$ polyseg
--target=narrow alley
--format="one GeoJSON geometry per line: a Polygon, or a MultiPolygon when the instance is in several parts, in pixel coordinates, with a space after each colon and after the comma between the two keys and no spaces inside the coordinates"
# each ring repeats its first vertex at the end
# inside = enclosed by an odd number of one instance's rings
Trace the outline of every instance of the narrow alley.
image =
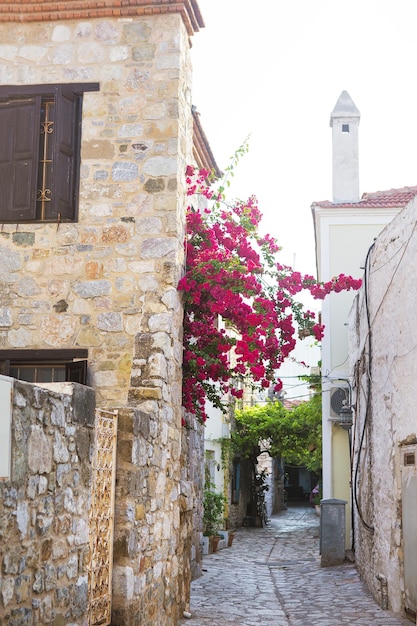
{"type": "Polygon", "coordinates": [[[319,520],[313,508],[306,506],[293,506],[273,517],[266,528],[242,528],[237,531],[232,547],[226,548],[203,558],[204,575],[192,583],[190,617],[182,620],[181,625],[200,626],[410,626],[410,621],[381,608],[366,591],[353,564],[347,561],[343,565],[325,568],[320,567],[319,544],[319,520]]]}

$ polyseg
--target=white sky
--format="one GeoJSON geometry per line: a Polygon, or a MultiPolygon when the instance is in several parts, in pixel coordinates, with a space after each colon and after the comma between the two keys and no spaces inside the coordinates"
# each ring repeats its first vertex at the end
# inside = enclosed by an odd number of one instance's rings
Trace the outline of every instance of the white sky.
{"type": "Polygon", "coordinates": [[[280,260],[305,273],[315,274],[314,234],[310,206],[313,201],[331,200],[331,143],[330,114],[341,92],[347,90],[361,113],[359,134],[360,193],[417,184],[417,126],[415,122],[417,109],[417,4],[416,0],[243,0],[198,0],[206,26],[193,37],[192,53],[194,73],[193,103],[201,115],[201,120],[219,167],[224,168],[237,147],[251,133],[250,150],[238,168],[231,194],[240,198],[255,194],[264,217],[264,231],[276,237],[283,248],[280,260]]]}

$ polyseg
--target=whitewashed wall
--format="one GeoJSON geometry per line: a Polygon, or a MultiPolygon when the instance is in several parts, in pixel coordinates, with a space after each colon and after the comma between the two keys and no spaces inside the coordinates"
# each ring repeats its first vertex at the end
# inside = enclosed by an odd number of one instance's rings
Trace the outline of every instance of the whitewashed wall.
{"type": "Polygon", "coordinates": [[[381,599],[378,575],[387,578],[389,607],[396,612],[404,608],[403,540],[401,528],[402,495],[401,490],[401,445],[417,442],[416,398],[417,394],[417,327],[415,323],[417,299],[417,203],[414,199],[385,228],[376,240],[365,276],[365,283],[351,310],[349,323],[350,333],[350,363],[357,405],[356,420],[353,434],[354,460],[353,495],[359,506],[355,507],[354,516],[356,561],[361,574],[377,599],[381,599]]]}

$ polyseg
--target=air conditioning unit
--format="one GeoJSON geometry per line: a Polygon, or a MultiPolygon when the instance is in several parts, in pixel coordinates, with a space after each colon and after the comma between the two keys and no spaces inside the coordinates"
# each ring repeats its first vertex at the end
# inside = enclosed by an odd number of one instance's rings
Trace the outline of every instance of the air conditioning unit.
{"type": "Polygon", "coordinates": [[[333,388],[330,393],[330,412],[331,418],[339,418],[341,410],[343,406],[349,406],[349,392],[348,387],[339,387],[337,388],[333,388]]]}

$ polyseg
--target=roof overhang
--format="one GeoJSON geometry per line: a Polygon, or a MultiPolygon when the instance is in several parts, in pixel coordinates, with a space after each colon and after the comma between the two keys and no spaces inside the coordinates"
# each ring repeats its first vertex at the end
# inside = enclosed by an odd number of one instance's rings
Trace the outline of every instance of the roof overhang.
{"type": "Polygon", "coordinates": [[[12,0],[0,0],[0,23],[21,22],[48,22],[60,20],[81,20],[85,19],[148,16],[178,13],[181,15],[189,36],[191,36],[205,26],[197,0],[129,0],[129,2],[120,2],[120,0],[103,0],[99,2],[95,0],[54,0],[38,0],[35,7],[33,0],[22,0],[16,3],[12,0]]]}
{"type": "Polygon", "coordinates": [[[216,178],[221,178],[223,175],[216,162],[212,151],[205,133],[202,127],[199,114],[194,106],[192,107],[193,123],[193,156],[197,167],[207,169],[213,172],[216,178]]]}

